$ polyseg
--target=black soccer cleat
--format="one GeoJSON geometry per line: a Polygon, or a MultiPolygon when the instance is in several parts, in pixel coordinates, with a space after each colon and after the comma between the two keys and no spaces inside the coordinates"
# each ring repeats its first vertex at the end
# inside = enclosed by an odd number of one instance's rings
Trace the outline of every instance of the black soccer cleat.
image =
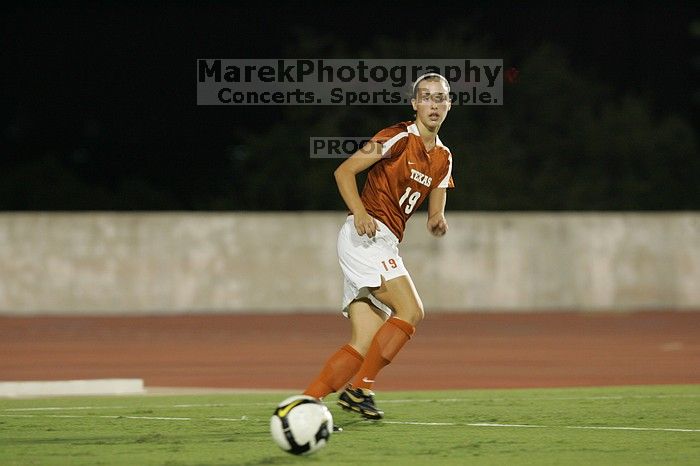
{"type": "Polygon", "coordinates": [[[378,420],[383,418],[384,412],[377,408],[374,403],[374,393],[370,390],[348,386],[339,396],[338,403],[343,409],[361,414],[364,418],[372,420],[378,420]]]}
{"type": "Polygon", "coordinates": [[[333,425],[332,429],[333,433],[339,433],[343,432],[343,428],[340,426],[333,424],[333,425]]]}

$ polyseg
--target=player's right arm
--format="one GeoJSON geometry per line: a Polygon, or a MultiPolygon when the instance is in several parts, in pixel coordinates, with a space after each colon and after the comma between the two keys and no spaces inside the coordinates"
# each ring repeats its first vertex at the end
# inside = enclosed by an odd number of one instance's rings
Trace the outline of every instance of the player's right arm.
{"type": "Polygon", "coordinates": [[[361,200],[357,185],[356,175],[367,169],[382,158],[382,144],[374,141],[369,141],[365,146],[343,162],[334,172],[334,176],[341,196],[351,212],[353,213],[355,227],[358,234],[362,235],[366,234],[370,238],[375,236],[377,227],[375,219],[368,214],[361,200]]]}

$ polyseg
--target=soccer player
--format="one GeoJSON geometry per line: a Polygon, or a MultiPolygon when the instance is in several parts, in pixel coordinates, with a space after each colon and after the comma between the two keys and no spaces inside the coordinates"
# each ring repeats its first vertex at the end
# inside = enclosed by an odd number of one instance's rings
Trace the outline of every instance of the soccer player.
{"type": "Polygon", "coordinates": [[[375,406],[372,387],[380,370],[391,362],[407,341],[413,336],[416,326],[424,316],[423,304],[399,254],[398,245],[402,239],[406,222],[425,199],[429,197],[427,229],[434,236],[443,236],[449,228],[445,218],[446,189],[454,187],[451,175],[452,159],[449,149],[439,140],[438,132],[451,107],[449,82],[436,72],[419,76],[413,86],[412,106],[416,114],[415,121],[402,122],[381,130],[360,150],[347,159],[336,169],[334,174],[341,195],[351,212],[339,233],[337,246],[340,265],[344,275],[343,313],[351,322],[351,339],[328,359],[319,375],[303,393],[320,399],[345,387],[337,402],[345,409],[356,412],[368,419],[381,419],[384,413],[375,406]],[[356,175],[369,169],[361,196],[357,188],[356,175]]]}

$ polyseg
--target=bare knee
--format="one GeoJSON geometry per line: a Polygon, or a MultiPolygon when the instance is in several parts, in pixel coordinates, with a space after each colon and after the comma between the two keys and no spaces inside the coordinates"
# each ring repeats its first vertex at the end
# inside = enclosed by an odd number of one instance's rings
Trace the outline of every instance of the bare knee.
{"type": "Polygon", "coordinates": [[[398,318],[410,323],[415,327],[423,320],[424,316],[424,309],[422,303],[416,303],[415,305],[409,306],[405,306],[401,309],[397,309],[395,315],[398,318]]]}

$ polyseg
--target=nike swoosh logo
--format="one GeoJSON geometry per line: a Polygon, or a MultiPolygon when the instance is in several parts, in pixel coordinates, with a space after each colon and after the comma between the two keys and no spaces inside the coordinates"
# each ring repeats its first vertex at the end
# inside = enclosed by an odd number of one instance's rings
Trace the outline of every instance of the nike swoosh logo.
{"type": "Polygon", "coordinates": [[[366,378],[368,377],[363,377],[362,381],[366,383],[373,383],[376,381],[366,378]]]}
{"type": "Polygon", "coordinates": [[[364,398],[359,398],[348,392],[347,394],[350,399],[354,402],[357,403],[361,403],[365,401],[364,398]]]}
{"type": "Polygon", "coordinates": [[[413,165],[416,163],[414,162],[409,161],[408,163],[409,165],[413,165]]]}

